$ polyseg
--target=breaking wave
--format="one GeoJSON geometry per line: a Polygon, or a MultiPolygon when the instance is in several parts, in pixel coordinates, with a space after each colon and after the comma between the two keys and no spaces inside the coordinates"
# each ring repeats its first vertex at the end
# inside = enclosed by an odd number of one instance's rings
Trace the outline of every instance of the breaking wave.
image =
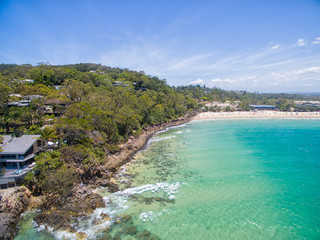
{"type": "MultiPolygon", "coordinates": [[[[83,217],[77,219],[76,223],[70,225],[78,231],[86,234],[86,239],[95,239],[95,236],[116,221],[118,215],[123,213],[127,209],[130,207],[130,196],[135,195],[139,195],[148,192],[152,194],[165,194],[168,199],[174,199],[177,192],[181,184],[180,182],[170,183],[163,182],[163,183],[148,184],[119,191],[103,198],[107,206],[103,208],[98,208],[91,214],[87,216],[83,217]],[[108,220],[104,219],[104,216],[108,216],[110,218],[108,220]]],[[[53,231],[53,229],[42,225],[38,226],[35,225],[35,228],[39,231],[43,231],[45,230],[51,233],[58,239],[76,239],[77,237],[75,233],[71,233],[66,231],[53,231]]],[[[143,222],[143,218],[148,218],[148,213],[143,213],[140,218],[143,222]]],[[[150,213],[150,218],[154,213],[150,213]]]]}

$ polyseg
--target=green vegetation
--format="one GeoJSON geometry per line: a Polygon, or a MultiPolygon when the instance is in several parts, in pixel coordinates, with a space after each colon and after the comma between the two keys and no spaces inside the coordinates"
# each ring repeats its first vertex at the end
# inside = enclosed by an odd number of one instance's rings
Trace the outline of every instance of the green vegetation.
{"type": "MultiPolygon", "coordinates": [[[[239,107],[243,110],[249,110],[249,104],[271,104],[282,110],[287,110],[294,106],[293,100],[318,100],[318,98],[286,94],[260,94],[241,91],[226,91],[216,88],[210,89],[205,87],[193,86],[170,87],[164,80],[138,72],[125,69],[107,67],[99,64],[80,64],[57,66],[52,66],[46,63],[41,63],[37,66],[28,65],[0,64],[0,134],[12,134],[18,136],[24,134],[40,134],[42,140],[51,141],[55,148],[52,152],[46,152],[39,154],[36,158],[37,166],[34,173],[29,173],[26,179],[26,183],[34,192],[39,194],[44,193],[67,197],[74,182],[86,182],[95,177],[100,177],[102,170],[100,165],[107,164],[106,156],[119,150],[119,144],[126,142],[132,135],[137,136],[148,126],[155,125],[175,120],[189,112],[203,107],[202,101],[228,101],[232,103],[240,101],[239,107]]],[[[210,110],[221,111],[220,107],[215,107],[210,110]]],[[[231,107],[227,107],[225,111],[231,111],[231,107]]]]}
{"type": "MultiPolygon", "coordinates": [[[[249,105],[273,105],[281,111],[288,111],[292,108],[294,108],[298,111],[313,111],[318,110],[319,112],[319,107],[301,106],[295,105],[294,100],[309,101],[320,101],[320,97],[318,96],[296,94],[276,93],[252,93],[245,91],[228,91],[217,88],[209,88],[203,87],[199,86],[180,86],[176,88],[177,92],[190,97],[196,99],[200,101],[216,101],[223,102],[228,101],[232,103],[236,101],[240,101],[239,109],[244,110],[250,110],[249,105]]],[[[219,111],[222,109],[215,109],[215,111],[219,111]]]]}
{"type": "MultiPolygon", "coordinates": [[[[0,135],[0,144],[4,143],[3,142],[3,137],[4,136],[0,135]]],[[[4,151],[3,150],[1,146],[0,147],[0,152],[4,151]]]]}
{"type": "Polygon", "coordinates": [[[51,66],[44,63],[38,66],[24,65],[9,65],[0,67],[1,90],[0,127],[0,133],[17,135],[28,134],[40,134],[43,140],[50,141],[59,146],[58,150],[42,153],[36,157],[37,167],[37,174],[30,173],[26,178],[27,185],[37,193],[52,193],[65,196],[74,182],[85,182],[100,174],[100,164],[106,164],[106,155],[118,151],[118,145],[127,141],[131,135],[139,135],[145,127],[171,121],[176,119],[195,109],[197,105],[196,101],[192,98],[179,93],[168,85],[164,80],[126,69],[112,68],[94,64],[81,64],[61,66],[51,66]],[[20,106],[14,103],[19,101],[20,106]]]}

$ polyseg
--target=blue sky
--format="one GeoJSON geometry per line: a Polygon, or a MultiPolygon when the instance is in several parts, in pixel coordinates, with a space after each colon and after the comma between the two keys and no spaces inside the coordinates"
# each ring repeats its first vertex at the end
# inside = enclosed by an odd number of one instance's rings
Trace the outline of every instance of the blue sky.
{"type": "Polygon", "coordinates": [[[243,90],[265,92],[320,92],[320,0],[213,0],[209,1],[167,0],[116,0],[57,0],[53,1],[27,0],[0,0],[0,63],[33,64],[48,61],[53,65],[86,62],[100,63],[107,66],[128,68],[166,79],[170,85],[186,85],[192,83],[232,90],[243,90]]]}

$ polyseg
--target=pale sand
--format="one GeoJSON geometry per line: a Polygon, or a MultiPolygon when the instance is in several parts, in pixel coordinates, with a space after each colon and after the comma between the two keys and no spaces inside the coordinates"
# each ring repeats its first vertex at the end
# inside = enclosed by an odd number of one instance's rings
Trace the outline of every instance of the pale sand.
{"type": "Polygon", "coordinates": [[[204,112],[200,113],[191,120],[219,119],[252,119],[250,118],[259,119],[269,118],[276,119],[283,119],[294,118],[298,119],[303,118],[307,119],[312,118],[316,118],[320,119],[320,112],[291,112],[269,111],[245,111],[239,112],[235,111],[237,112],[204,112]]]}

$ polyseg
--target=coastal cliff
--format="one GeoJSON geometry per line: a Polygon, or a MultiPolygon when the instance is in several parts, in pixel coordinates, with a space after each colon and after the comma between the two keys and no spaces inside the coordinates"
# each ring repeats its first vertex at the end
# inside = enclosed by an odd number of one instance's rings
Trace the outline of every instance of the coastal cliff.
{"type": "Polygon", "coordinates": [[[3,190],[0,190],[0,239],[13,239],[15,235],[17,223],[18,223],[20,219],[20,215],[26,210],[30,202],[31,194],[29,190],[25,187],[14,187],[16,188],[11,188],[3,190]]]}
{"type": "Polygon", "coordinates": [[[87,215],[93,212],[97,208],[105,207],[105,203],[100,195],[93,192],[94,189],[100,187],[107,187],[109,192],[117,192],[119,189],[112,179],[113,176],[122,165],[128,162],[133,155],[144,147],[149,139],[157,132],[173,126],[178,126],[191,120],[195,113],[192,113],[170,122],[148,127],[137,137],[130,137],[127,142],[119,146],[119,151],[108,156],[106,165],[100,168],[100,177],[93,176],[88,185],[78,184],[73,189],[69,196],[58,199],[53,196],[45,196],[46,200],[42,204],[37,207],[43,211],[34,218],[35,222],[39,225],[43,225],[51,228],[55,230],[64,230],[74,234],[76,230],[70,225],[71,219],[87,215]]]}

